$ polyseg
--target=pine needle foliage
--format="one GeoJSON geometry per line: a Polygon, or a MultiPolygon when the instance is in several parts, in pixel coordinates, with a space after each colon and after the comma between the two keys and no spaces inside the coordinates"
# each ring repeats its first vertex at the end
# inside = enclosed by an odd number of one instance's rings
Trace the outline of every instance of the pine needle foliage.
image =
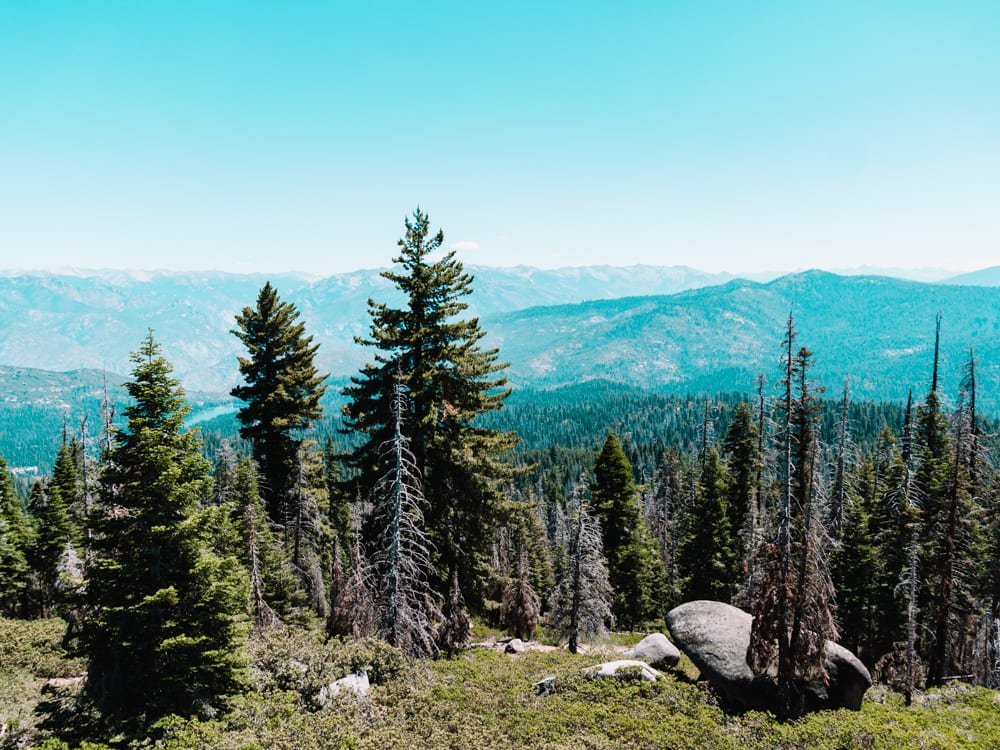
{"type": "Polygon", "coordinates": [[[126,388],[134,402],[125,410],[127,428],[115,434],[101,474],[100,501],[90,518],[93,527],[92,558],[86,572],[86,600],[88,615],[84,625],[83,644],[88,660],[85,694],[108,720],[149,724],[166,714],[204,714],[244,686],[241,650],[246,594],[237,560],[217,555],[199,509],[213,497],[208,463],[202,456],[198,432],[181,430],[188,408],[170,366],[151,334],[131,357],[135,367],[126,388]]]}
{"type": "Polygon", "coordinates": [[[353,482],[361,496],[368,496],[385,474],[382,446],[394,439],[395,419],[390,395],[398,376],[407,390],[410,407],[404,431],[427,499],[426,523],[436,549],[434,585],[444,595],[451,571],[458,569],[460,585],[473,602],[481,604],[487,581],[490,540],[506,500],[497,485],[515,473],[503,457],[517,443],[517,435],[483,427],[480,417],[501,408],[510,391],[502,374],[507,365],[498,361],[498,350],[479,346],[485,334],[476,318],[461,318],[468,306],[463,299],[472,293],[473,277],[466,273],[452,251],[432,260],[445,241],[441,230],[431,236],[428,215],[419,209],[405,223],[406,231],[393,269],[382,274],[407,300],[400,309],[369,299],[370,337],[357,339],[359,344],[376,350],[373,358],[343,391],[348,401],[344,408],[346,428],[364,438],[347,462],[356,472],[353,482]]]}
{"type": "Polygon", "coordinates": [[[237,414],[241,424],[240,435],[253,443],[253,454],[263,478],[262,488],[270,518],[277,523],[284,523],[287,518],[295,515],[295,509],[286,507],[290,503],[295,475],[295,461],[302,431],[322,416],[321,399],[325,391],[323,383],[327,376],[319,373],[313,362],[319,345],[312,343],[312,337],[306,335],[304,323],[298,321],[299,313],[294,304],[282,300],[269,281],[259,292],[255,307],[245,307],[235,318],[236,326],[231,332],[246,346],[248,357],[239,357],[239,369],[245,383],[232,389],[231,394],[247,404],[237,414]]]}

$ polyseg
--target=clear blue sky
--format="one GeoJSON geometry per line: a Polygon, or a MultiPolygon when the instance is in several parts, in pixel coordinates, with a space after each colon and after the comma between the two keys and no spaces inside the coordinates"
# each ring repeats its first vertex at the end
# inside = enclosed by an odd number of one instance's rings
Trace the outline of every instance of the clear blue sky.
{"type": "Polygon", "coordinates": [[[648,263],[736,271],[873,264],[968,269],[1000,264],[1000,2],[982,2],[568,2],[113,2],[38,1],[0,4],[0,268],[106,267],[335,272],[389,264],[405,215],[421,204],[467,263],[544,266],[648,263]]]}

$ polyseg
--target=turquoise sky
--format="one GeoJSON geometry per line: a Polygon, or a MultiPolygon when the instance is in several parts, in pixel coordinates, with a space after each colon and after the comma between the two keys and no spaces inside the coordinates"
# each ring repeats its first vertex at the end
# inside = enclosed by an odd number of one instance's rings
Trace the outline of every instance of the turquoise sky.
{"type": "Polygon", "coordinates": [[[968,269],[1000,264],[1000,3],[992,2],[535,2],[77,2],[0,0],[0,268],[107,267],[335,272],[389,264],[406,214],[422,205],[466,263],[545,266],[648,263],[736,271],[870,264],[968,269]]]}

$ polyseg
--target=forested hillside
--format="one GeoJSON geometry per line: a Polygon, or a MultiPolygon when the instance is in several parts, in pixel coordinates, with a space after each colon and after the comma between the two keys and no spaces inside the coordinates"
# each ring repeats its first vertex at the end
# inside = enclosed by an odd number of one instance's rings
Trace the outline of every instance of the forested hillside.
{"type": "Polygon", "coordinates": [[[933,349],[935,316],[942,313],[941,374],[944,393],[956,393],[962,367],[971,347],[981,361],[981,407],[994,411],[1000,403],[1000,288],[919,284],[880,277],[841,277],[817,271],[783,277],[767,284],[741,281],[667,297],[629,298],[553,308],[534,308],[501,316],[489,322],[493,342],[505,351],[513,382],[534,385],[564,385],[599,377],[682,394],[753,390],[757,376],[763,373],[771,380],[781,336],[781,323],[792,310],[799,328],[817,354],[814,373],[819,382],[835,390],[848,378],[856,398],[904,403],[910,389],[920,392],[929,385],[927,362],[933,349]]]}
{"type": "MultiPolygon", "coordinates": [[[[232,362],[218,367],[240,373],[229,395],[187,394],[157,332],[146,330],[133,345],[122,387],[107,383],[103,371],[1,370],[14,456],[49,454],[37,481],[14,481],[8,460],[0,462],[0,615],[38,625],[1,625],[52,654],[54,629],[63,629],[58,679],[46,702],[21,650],[0,664],[0,690],[7,683],[30,717],[11,742],[30,743],[48,735],[117,745],[184,737],[221,745],[264,715],[302,715],[305,727],[345,684],[376,684],[403,706],[408,698],[391,691],[429,658],[439,676],[477,660],[467,654],[475,633],[536,638],[576,655],[614,632],[662,629],[669,611],[685,601],[737,604],[747,613],[749,645],[737,655],[755,684],[769,687],[767,709],[782,722],[801,720],[845,678],[828,659],[836,643],[846,647],[861,689],[853,703],[835,697],[823,708],[859,708],[872,675],[899,710],[926,704],[926,690],[962,681],[978,688],[1000,688],[1000,496],[995,461],[1000,289],[938,286],[812,272],[760,283],[737,281],[667,297],[638,297],[475,317],[466,302],[478,293],[475,282],[419,209],[406,223],[393,269],[380,277],[393,291],[367,302],[352,323],[362,364],[349,378],[332,379],[324,366],[325,340],[297,304],[266,281],[218,328],[233,341],[192,343],[213,355],[234,347],[232,362]]],[[[729,742],[711,708],[742,710],[712,681],[713,690],[637,689],[635,699],[685,704],[712,742],[729,742]]],[[[347,744],[362,736],[383,738],[390,704],[337,728],[347,744]]],[[[175,309],[189,334],[210,338],[193,305],[175,309]]],[[[604,693],[590,693],[560,671],[572,704],[584,707],[604,693]]],[[[969,692],[968,709],[977,716],[992,692],[969,692]]],[[[665,679],[691,681],[687,661],[665,679]]],[[[81,312],[54,292],[49,307],[81,312]]],[[[6,729],[23,714],[0,715],[6,729]]]]}

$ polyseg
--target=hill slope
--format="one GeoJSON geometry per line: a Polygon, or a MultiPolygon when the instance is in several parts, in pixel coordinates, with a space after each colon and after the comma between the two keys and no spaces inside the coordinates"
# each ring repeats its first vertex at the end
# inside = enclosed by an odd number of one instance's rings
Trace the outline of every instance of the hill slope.
{"type": "Polygon", "coordinates": [[[817,271],[783,277],[767,284],[740,281],[665,297],[630,298],[551,308],[536,308],[503,315],[487,322],[490,340],[511,363],[510,378],[516,383],[551,386],[604,378],[678,392],[750,390],[761,372],[771,383],[778,379],[781,344],[789,311],[793,311],[800,344],[816,352],[814,378],[837,393],[845,377],[849,377],[855,398],[905,400],[909,387],[920,397],[928,387],[933,353],[935,314],[942,312],[941,387],[945,397],[957,397],[963,367],[972,346],[977,354],[980,404],[992,410],[1000,406],[1000,289],[931,285],[877,277],[842,277],[817,271]]]}

